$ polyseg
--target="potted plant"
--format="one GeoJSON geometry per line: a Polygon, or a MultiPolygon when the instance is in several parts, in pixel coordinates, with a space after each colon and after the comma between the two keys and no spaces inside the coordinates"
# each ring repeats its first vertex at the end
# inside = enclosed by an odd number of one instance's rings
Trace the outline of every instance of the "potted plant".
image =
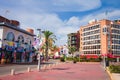
{"type": "Polygon", "coordinates": [[[67,61],[66,60],[66,56],[64,55],[59,59],[63,62],[67,61]]]}
{"type": "Polygon", "coordinates": [[[77,58],[75,56],[73,59],[73,63],[77,63],[77,58]]]}

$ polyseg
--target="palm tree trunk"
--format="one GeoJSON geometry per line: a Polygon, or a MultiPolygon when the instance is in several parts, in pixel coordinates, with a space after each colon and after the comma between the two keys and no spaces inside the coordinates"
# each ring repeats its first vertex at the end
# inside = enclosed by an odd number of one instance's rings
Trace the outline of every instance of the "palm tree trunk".
{"type": "Polygon", "coordinates": [[[48,42],[46,40],[46,44],[45,53],[45,61],[48,61],[48,42]]]}

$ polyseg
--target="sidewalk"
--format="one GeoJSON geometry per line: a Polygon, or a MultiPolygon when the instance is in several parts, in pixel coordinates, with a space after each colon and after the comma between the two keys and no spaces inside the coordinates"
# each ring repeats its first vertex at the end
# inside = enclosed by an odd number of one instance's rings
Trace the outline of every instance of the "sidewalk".
{"type": "MultiPolygon", "coordinates": [[[[16,63],[12,63],[0,64],[0,67],[10,66],[19,65],[36,65],[34,64],[38,65],[38,62],[14,62],[16,63]]],[[[41,62],[41,64],[53,64],[60,61],[56,60],[51,60],[53,59],[49,60],[48,62],[41,62]]]]}
{"type": "Polygon", "coordinates": [[[113,80],[120,80],[120,74],[114,73],[112,73],[113,80]]]}
{"type": "Polygon", "coordinates": [[[109,75],[107,73],[102,67],[100,63],[78,63],[74,64],[71,62],[67,62],[69,63],[62,63],[55,65],[51,65],[44,67],[46,66],[42,67],[45,69],[43,69],[39,72],[35,70],[34,71],[22,73],[16,74],[12,76],[13,75],[9,75],[1,77],[0,76],[0,80],[9,80],[7,79],[12,80],[97,80],[95,79],[100,80],[110,80],[109,75]]]}
{"type": "Polygon", "coordinates": [[[106,70],[109,75],[111,79],[112,80],[120,80],[120,74],[118,73],[110,73],[109,68],[107,66],[106,70]]]}

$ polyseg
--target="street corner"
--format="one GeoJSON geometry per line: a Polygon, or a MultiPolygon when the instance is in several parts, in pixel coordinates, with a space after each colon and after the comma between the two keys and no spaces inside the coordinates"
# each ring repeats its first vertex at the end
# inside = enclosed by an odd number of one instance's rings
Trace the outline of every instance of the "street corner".
{"type": "Polygon", "coordinates": [[[110,73],[110,71],[108,67],[107,66],[106,71],[110,77],[111,80],[115,80],[113,77],[112,73],[110,73]]]}

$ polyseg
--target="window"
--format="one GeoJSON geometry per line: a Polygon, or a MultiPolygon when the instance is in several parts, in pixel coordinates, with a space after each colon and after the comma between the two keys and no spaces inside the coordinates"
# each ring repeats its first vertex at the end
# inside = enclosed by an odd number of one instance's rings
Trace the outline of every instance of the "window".
{"type": "Polygon", "coordinates": [[[10,31],[7,35],[6,40],[10,41],[14,41],[15,37],[13,33],[11,32],[10,31]]]}
{"type": "Polygon", "coordinates": [[[24,38],[21,34],[19,37],[18,35],[18,42],[20,43],[24,43],[24,38]]]}
{"type": "Polygon", "coordinates": [[[72,41],[72,44],[75,44],[75,41],[72,41]]]}
{"type": "Polygon", "coordinates": [[[26,42],[29,46],[31,43],[31,39],[30,38],[26,38],[26,42]]]}
{"type": "Polygon", "coordinates": [[[69,38],[70,40],[70,37],[69,38]]]}

